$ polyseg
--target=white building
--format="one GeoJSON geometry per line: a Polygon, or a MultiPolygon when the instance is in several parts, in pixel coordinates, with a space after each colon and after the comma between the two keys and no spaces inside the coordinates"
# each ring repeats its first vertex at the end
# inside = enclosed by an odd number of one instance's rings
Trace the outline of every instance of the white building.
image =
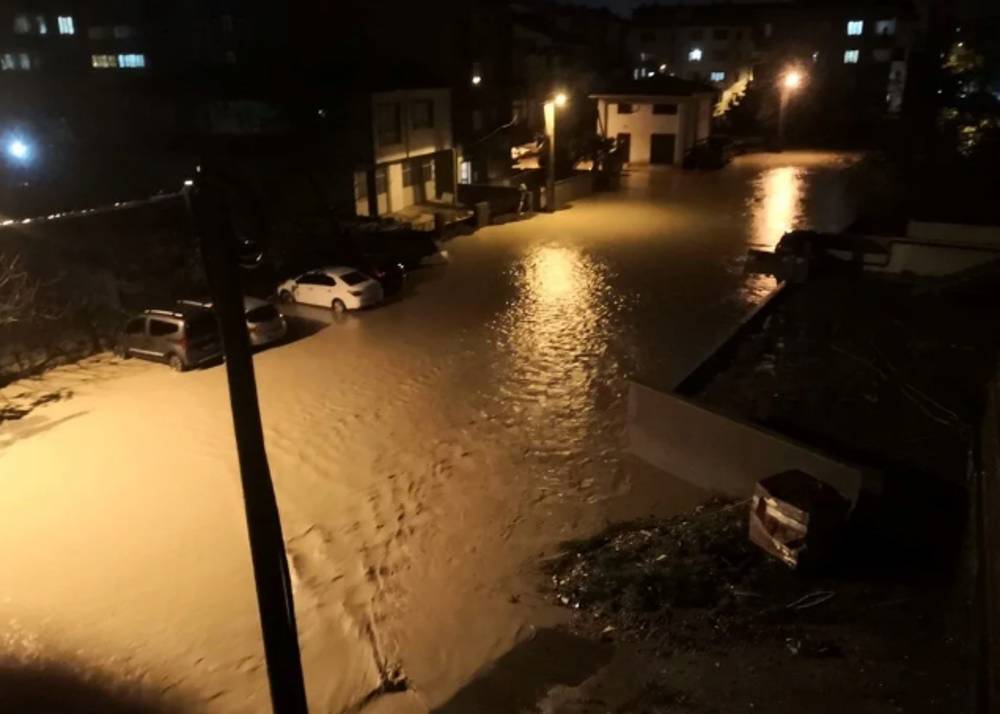
{"type": "Polygon", "coordinates": [[[633,165],[656,164],[680,164],[686,151],[697,142],[709,136],[716,92],[709,86],[672,77],[654,77],[628,82],[603,92],[592,94],[591,98],[597,100],[599,134],[617,141],[627,163],[633,165]]]}
{"type": "Polygon", "coordinates": [[[414,205],[438,201],[453,202],[455,193],[455,160],[452,140],[450,94],[449,89],[421,89],[380,92],[371,95],[371,154],[371,161],[355,170],[354,181],[355,214],[365,216],[395,213],[414,205]]]}

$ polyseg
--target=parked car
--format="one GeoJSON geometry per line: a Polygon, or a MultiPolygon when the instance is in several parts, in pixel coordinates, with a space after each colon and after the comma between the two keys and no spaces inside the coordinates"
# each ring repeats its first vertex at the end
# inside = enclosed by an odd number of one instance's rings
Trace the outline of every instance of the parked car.
{"type": "Polygon", "coordinates": [[[353,260],[345,261],[363,273],[372,277],[380,283],[384,297],[401,291],[405,283],[407,273],[403,263],[391,257],[371,255],[366,255],[353,260]]]}
{"type": "Polygon", "coordinates": [[[684,169],[720,169],[732,161],[733,154],[732,141],[725,137],[709,137],[698,142],[685,153],[682,165],[684,169]]]}
{"type": "Polygon", "coordinates": [[[216,320],[212,311],[196,306],[179,306],[175,309],[149,309],[127,321],[123,329],[116,351],[123,357],[136,357],[165,362],[178,371],[184,371],[221,358],[223,350],[216,320]]]}
{"type": "MultiPolygon", "coordinates": [[[[243,299],[245,317],[251,346],[260,347],[281,341],[287,335],[287,322],[281,312],[272,304],[262,299],[246,296],[243,299]]],[[[182,300],[177,303],[182,306],[192,306],[214,311],[212,300],[182,300]]]]}
{"type": "Polygon", "coordinates": [[[330,307],[335,313],[372,306],[381,302],[384,296],[383,288],[376,280],[352,267],[338,266],[318,269],[308,272],[280,284],[277,289],[278,298],[284,303],[300,303],[310,305],[330,307]]]}

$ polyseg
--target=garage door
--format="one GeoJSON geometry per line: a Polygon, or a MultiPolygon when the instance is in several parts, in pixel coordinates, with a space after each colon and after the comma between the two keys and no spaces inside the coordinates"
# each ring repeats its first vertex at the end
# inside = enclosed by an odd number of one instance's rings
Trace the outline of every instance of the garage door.
{"type": "Polygon", "coordinates": [[[674,164],[674,159],[675,141],[676,137],[674,134],[651,134],[650,160],[652,164],[674,164]]]}

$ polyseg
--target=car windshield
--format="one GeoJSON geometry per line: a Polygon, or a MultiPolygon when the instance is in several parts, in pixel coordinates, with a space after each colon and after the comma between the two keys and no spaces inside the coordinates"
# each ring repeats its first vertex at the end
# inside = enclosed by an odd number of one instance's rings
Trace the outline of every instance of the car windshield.
{"type": "Polygon", "coordinates": [[[344,281],[347,285],[352,286],[365,282],[370,279],[367,276],[359,272],[355,271],[340,276],[340,279],[344,281]]]}
{"type": "Polygon", "coordinates": [[[217,332],[216,320],[212,314],[207,312],[193,316],[187,320],[187,335],[192,338],[196,338],[213,335],[217,332]]]}
{"type": "Polygon", "coordinates": [[[256,323],[267,322],[278,318],[279,314],[276,308],[272,305],[266,304],[254,308],[246,312],[246,318],[248,323],[256,323]]]}

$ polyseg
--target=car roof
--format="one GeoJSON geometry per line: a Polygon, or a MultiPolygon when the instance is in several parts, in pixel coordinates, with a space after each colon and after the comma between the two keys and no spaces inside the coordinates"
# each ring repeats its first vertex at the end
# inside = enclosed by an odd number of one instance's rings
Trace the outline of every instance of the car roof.
{"type": "MultiPolygon", "coordinates": [[[[210,310],[214,308],[214,301],[210,298],[194,299],[178,300],[177,303],[180,309],[189,308],[193,308],[197,309],[202,308],[210,310]]],[[[243,296],[243,302],[244,310],[247,311],[268,304],[266,300],[250,296],[243,296]]]]}
{"type": "Polygon", "coordinates": [[[324,272],[331,276],[338,277],[350,273],[360,272],[357,268],[346,266],[329,266],[320,269],[320,272],[324,272]]]}

